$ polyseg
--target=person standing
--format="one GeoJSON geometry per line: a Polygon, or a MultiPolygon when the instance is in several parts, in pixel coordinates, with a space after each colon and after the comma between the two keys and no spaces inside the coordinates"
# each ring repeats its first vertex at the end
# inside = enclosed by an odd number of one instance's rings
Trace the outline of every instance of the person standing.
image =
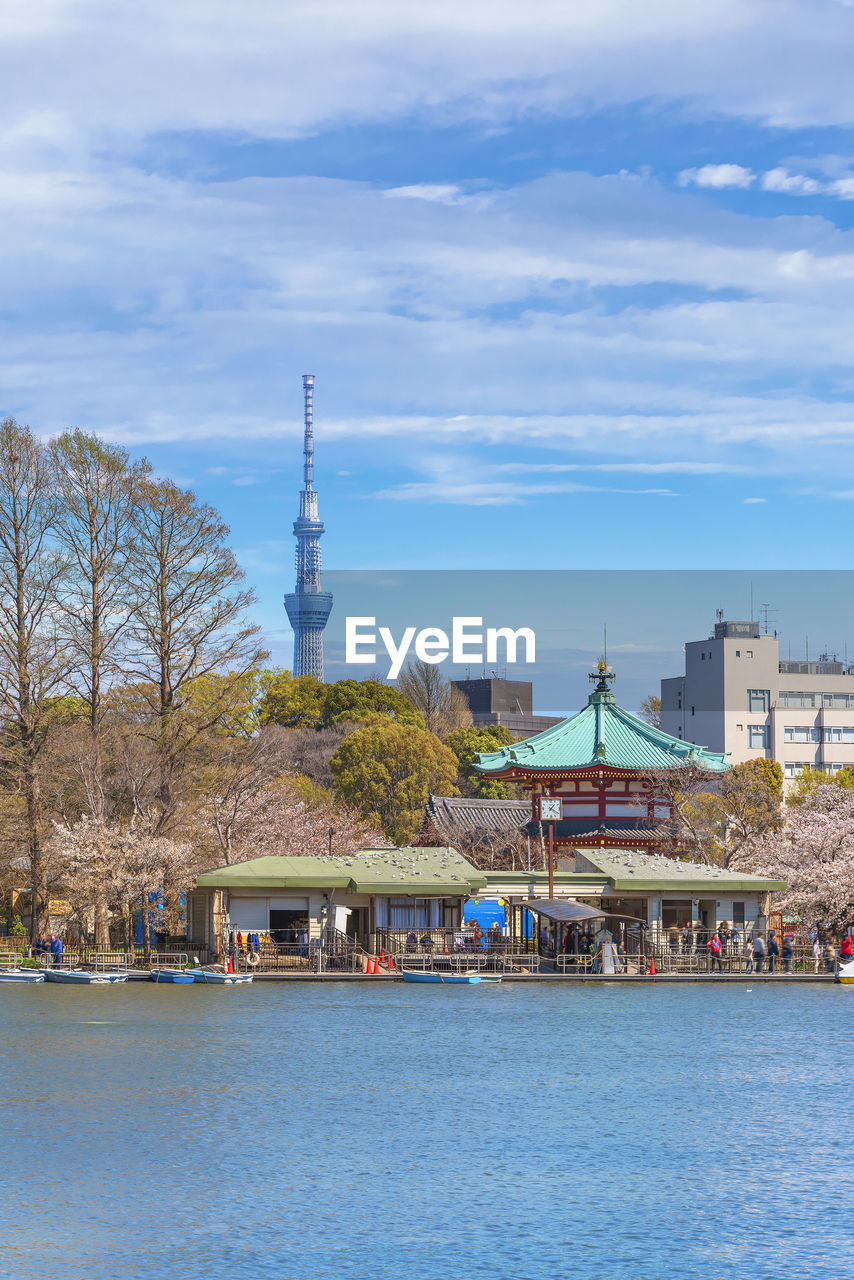
{"type": "Polygon", "coordinates": [[[791,974],[791,965],[793,957],[793,941],[790,935],[785,935],[783,940],[782,951],[782,957],[785,974],[791,974]]]}
{"type": "Polygon", "coordinates": [[[768,972],[772,974],[775,972],[775,963],[780,954],[780,950],[775,931],[771,930],[769,934],[767,946],[768,964],[768,972]]]}
{"type": "Polygon", "coordinates": [[[839,948],[839,958],[840,964],[846,964],[854,958],[854,945],[849,933],[847,931],[842,937],[839,948]]]}
{"type": "Polygon", "coordinates": [[[51,937],[49,949],[52,956],[52,965],[55,967],[61,964],[63,952],[63,945],[60,937],[56,934],[52,934],[51,937]]]}
{"type": "Polygon", "coordinates": [[[745,965],[745,973],[748,974],[752,973],[754,969],[754,944],[753,939],[746,932],[743,947],[743,954],[745,965]]]}
{"type": "Polygon", "coordinates": [[[755,971],[757,975],[762,972],[766,953],[766,949],[765,942],[760,933],[757,933],[753,942],[753,952],[755,971]]]}
{"type": "Polygon", "coordinates": [[[722,943],[719,935],[716,931],[712,935],[708,943],[710,962],[710,972],[715,973],[715,965],[717,965],[718,972],[722,973],[722,964],[721,957],[722,943]]]}

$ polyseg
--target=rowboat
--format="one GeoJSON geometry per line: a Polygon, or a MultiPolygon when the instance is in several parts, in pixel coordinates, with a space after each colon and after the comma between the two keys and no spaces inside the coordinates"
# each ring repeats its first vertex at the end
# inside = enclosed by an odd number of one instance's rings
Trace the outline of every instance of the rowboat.
{"type": "Polygon", "coordinates": [[[836,976],[836,981],[840,983],[854,985],[854,959],[842,965],[838,969],[836,976]]]}
{"type": "Polygon", "coordinates": [[[219,969],[210,969],[202,967],[187,970],[193,977],[194,982],[207,985],[229,985],[251,983],[253,978],[253,974],[239,973],[227,973],[219,969]]]}
{"type": "Polygon", "coordinates": [[[80,969],[65,969],[54,967],[45,970],[45,978],[50,982],[77,985],[108,985],[127,982],[128,978],[127,972],[121,971],[112,972],[100,971],[91,971],[80,969]]]}
{"type": "Polygon", "coordinates": [[[158,983],[187,984],[192,984],[195,980],[192,970],[180,969],[159,968],[150,970],[150,977],[153,982],[158,983]]]}
{"type": "Polygon", "coordinates": [[[401,972],[404,982],[450,985],[469,985],[480,984],[482,980],[480,973],[476,972],[444,973],[433,971],[418,971],[408,970],[404,968],[401,972]]]}
{"type": "Polygon", "coordinates": [[[43,982],[45,978],[44,972],[39,970],[11,968],[0,970],[0,982],[43,982]]]}

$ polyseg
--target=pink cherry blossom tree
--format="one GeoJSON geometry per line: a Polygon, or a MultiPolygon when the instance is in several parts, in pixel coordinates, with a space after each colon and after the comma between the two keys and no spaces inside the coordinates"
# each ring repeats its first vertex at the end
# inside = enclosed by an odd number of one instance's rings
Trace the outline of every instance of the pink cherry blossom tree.
{"type": "Polygon", "coordinates": [[[783,826],[748,839],[740,850],[738,864],[746,869],[786,881],[787,886],[778,903],[783,910],[796,914],[807,924],[826,925],[837,931],[850,925],[854,917],[854,793],[828,782],[818,785],[796,806],[786,808],[783,826]]]}
{"type": "Polygon", "coordinates": [[[238,862],[261,856],[321,856],[346,854],[361,848],[386,847],[389,843],[378,829],[351,807],[327,798],[321,793],[305,797],[291,781],[283,779],[256,790],[244,789],[210,797],[205,809],[207,820],[213,828],[226,862],[238,862]]]}

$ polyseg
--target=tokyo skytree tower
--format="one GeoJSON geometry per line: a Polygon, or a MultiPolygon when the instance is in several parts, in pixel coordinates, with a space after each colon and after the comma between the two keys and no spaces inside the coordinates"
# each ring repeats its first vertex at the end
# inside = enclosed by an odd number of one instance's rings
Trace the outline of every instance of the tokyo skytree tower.
{"type": "Polygon", "coordinates": [[[322,682],[324,677],[323,632],[332,608],[332,594],[321,591],[321,561],[320,538],[325,528],[318,517],[317,494],[313,487],[313,399],[314,375],[303,375],[305,406],[304,457],[304,486],[300,494],[300,514],[293,527],[297,541],[296,560],[296,585],[294,593],[285,596],[284,603],[294,634],[294,649],[293,676],[313,675],[322,682]]]}

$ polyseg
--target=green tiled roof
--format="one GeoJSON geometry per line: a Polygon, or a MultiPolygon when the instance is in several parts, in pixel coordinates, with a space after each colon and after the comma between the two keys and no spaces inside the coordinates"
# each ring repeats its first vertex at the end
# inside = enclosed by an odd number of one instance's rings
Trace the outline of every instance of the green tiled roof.
{"type": "Polygon", "coordinates": [[[590,695],[588,705],[575,715],[526,740],[508,745],[497,752],[478,755],[474,767],[486,775],[513,769],[533,772],[577,769],[597,765],[640,771],[672,770],[690,765],[712,773],[724,773],[729,767],[725,757],[668,735],[618,706],[612,693],[596,691],[590,695]]]}
{"type": "Polygon", "coordinates": [[[676,860],[659,855],[653,855],[627,850],[584,850],[582,860],[605,875],[616,891],[671,889],[675,891],[698,892],[767,892],[785,889],[785,882],[740,871],[729,870],[714,866],[676,860]]]}
{"type": "MultiPolygon", "coordinates": [[[[579,859],[588,869],[574,872],[554,872],[555,889],[588,897],[603,881],[615,892],[665,892],[713,895],[722,893],[767,892],[785,889],[784,882],[737,871],[729,871],[708,865],[677,861],[661,855],[653,855],[627,850],[585,850],[579,859]]],[[[486,887],[483,893],[531,893],[537,896],[548,886],[548,871],[538,870],[529,872],[485,871],[486,887]]]]}
{"type": "Polygon", "coordinates": [[[470,893],[484,886],[484,877],[454,849],[449,847],[366,849],[349,855],[326,857],[309,857],[267,856],[224,867],[197,877],[196,883],[199,888],[298,889],[303,891],[339,889],[353,893],[445,896],[470,893]]]}

